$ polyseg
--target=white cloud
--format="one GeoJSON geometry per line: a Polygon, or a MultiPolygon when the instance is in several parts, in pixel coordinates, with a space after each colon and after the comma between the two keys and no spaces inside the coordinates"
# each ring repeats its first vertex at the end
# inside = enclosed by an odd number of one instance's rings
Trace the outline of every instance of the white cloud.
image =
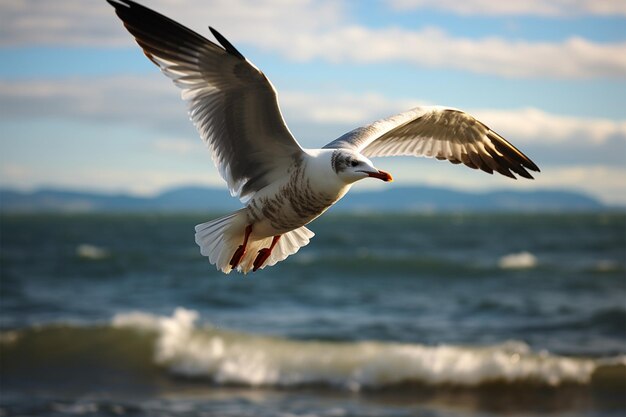
{"type": "Polygon", "coordinates": [[[227,193],[224,182],[214,170],[207,169],[193,173],[185,172],[175,169],[168,169],[140,170],[115,168],[109,170],[87,171],[81,172],[81,179],[77,179],[75,175],[63,175],[57,181],[65,187],[78,188],[85,187],[85,184],[89,184],[89,188],[108,192],[125,191],[140,195],[154,195],[166,189],[178,186],[201,185],[217,187],[224,187],[226,196],[227,193]]]}
{"type": "Polygon", "coordinates": [[[508,132],[518,139],[526,141],[548,141],[556,144],[574,140],[598,144],[606,142],[611,138],[618,137],[626,142],[626,120],[616,121],[603,118],[589,118],[565,116],[552,114],[533,108],[526,108],[514,110],[495,110],[489,109],[472,111],[473,115],[479,118],[495,130],[502,132],[508,132]]]}
{"type": "Polygon", "coordinates": [[[557,188],[561,189],[582,190],[591,195],[596,196],[606,203],[626,205],[626,167],[595,165],[588,166],[582,165],[570,165],[568,166],[546,167],[531,185],[522,181],[518,181],[517,187],[524,188],[538,188],[553,189],[557,188]]]}
{"type": "Polygon", "coordinates": [[[463,15],[525,15],[554,17],[588,15],[626,15],[626,2],[618,0],[534,0],[514,1],[472,0],[387,0],[393,7],[400,10],[417,9],[421,8],[442,10],[463,15]]]}
{"type": "MultiPolygon", "coordinates": [[[[579,117],[554,114],[536,108],[504,109],[463,109],[503,135],[525,143],[540,143],[545,145],[580,144],[596,145],[606,143],[615,138],[626,144],[626,120],[612,120],[607,118],[579,117]]],[[[433,104],[418,100],[400,99],[391,99],[376,93],[353,94],[339,93],[331,94],[286,92],[280,95],[280,101],[288,120],[326,124],[334,124],[347,125],[355,127],[421,105],[433,104]]]]}
{"type": "MultiPolygon", "coordinates": [[[[133,43],[130,36],[125,30],[110,5],[103,0],[90,1],[80,0],[14,0],[0,2],[0,45],[25,45],[29,44],[68,45],[129,46],[133,43]]],[[[312,31],[336,24],[342,15],[342,3],[329,0],[297,0],[293,1],[279,0],[214,0],[209,2],[204,0],[145,0],[141,3],[171,18],[200,33],[208,34],[208,24],[215,27],[226,35],[238,33],[247,33],[249,37],[271,28],[278,26],[283,34],[297,31],[312,31]]]]}
{"type": "Polygon", "coordinates": [[[0,177],[7,180],[11,182],[19,182],[27,178],[31,175],[31,169],[27,166],[19,164],[13,163],[7,163],[0,166],[0,177]]]}
{"type": "Polygon", "coordinates": [[[161,152],[167,153],[171,154],[186,155],[199,150],[200,146],[198,146],[199,141],[192,142],[187,139],[189,138],[166,138],[164,139],[158,139],[154,144],[155,149],[161,152]]]}
{"type": "Polygon", "coordinates": [[[397,28],[371,29],[353,25],[324,32],[313,35],[305,32],[297,33],[287,39],[276,39],[267,34],[256,39],[256,43],[269,49],[277,51],[295,60],[306,61],[320,58],[336,63],[356,63],[403,62],[430,68],[450,68],[514,78],[567,78],[571,79],[605,77],[626,78],[626,42],[600,44],[576,36],[560,42],[533,42],[495,37],[476,39],[454,37],[439,29],[429,28],[413,31],[397,28]]]}
{"type": "Polygon", "coordinates": [[[55,118],[86,119],[105,122],[112,121],[139,124],[151,124],[156,127],[162,127],[169,124],[186,125],[186,105],[181,101],[179,91],[165,79],[156,75],[147,77],[131,76],[100,78],[74,78],[54,80],[36,80],[0,81],[0,117],[55,118]]]}
{"type": "Polygon", "coordinates": [[[178,186],[201,185],[217,187],[224,187],[225,195],[228,195],[224,183],[215,170],[208,169],[195,172],[183,172],[178,169],[165,169],[161,167],[150,170],[138,170],[127,167],[116,166],[109,168],[90,169],[83,167],[64,167],[60,166],[52,172],[46,171],[37,167],[14,164],[9,167],[0,167],[0,187],[16,188],[26,190],[31,190],[44,187],[53,187],[114,193],[119,192],[128,192],[139,195],[154,195],[165,189],[178,186]]]}
{"type": "MultiPolygon", "coordinates": [[[[103,159],[97,169],[64,162],[63,158],[50,163],[59,168],[55,170],[18,160],[5,164],[0,171],[0,185],[26,188],[47,185],[81,188],[102,187],[106,191],[125,190],[143,194],[156,192],[162,188],[190,183],[223,186],[216,170],[212,169],[204,145],[198,138],[185,114],[185,106],[175,88],[161,76],[156,74],[152,77],[114,77],[102,79],[80,79],[0,82],[0,120],[27,120],[29,124],[43,123],[50,118],[78,122],[96,122],[108,128],[120,124],[148,127],[155,137],[151,154],[147,148],[125,146],[119,151],[129,153],[124,160],[111,163],[103,159]],[[142,168],[135,168],[127,161],[135,161],[132,152],[141,152],[142,168]]],[[[391,171],[399,182],[406,184],[416,183],[456,187],[473,190],[504,188],[567,188],[584,190],[609,202],[626,203],[626,169],[624,162],[626,147],[626,120],[613,120],[601,118],[585,118],[553,114],[537,109],[523,108],[505,110],[483,109],[466,109],[509,139],[535,160],[543,168],[535,181],[513,181],[433,160],[393,158],[380,158],[376,162],[381,168],[391,171]]],[[[286,117],[294,132],[309,130],[311,138],[303,142],[303,146],[321,146],[337,136],[327,136],[327,130],[335,130],[338,135],[352,128],[423,103],[412,100],[395,100],[376,93],[353,94],[336,92],[326,94],[287,91],[279,95],[286,117]]],[[[19,132],[13,132],[12,137],[3,137],[0,144],[4,154],[20,141],[19,132]]],[[[54,145],[49,137],[41,137],[41,150],[54,145]]],[[[63,133],[51,132],[51,137],[60,137],[63,133]]],[[[137,130],[129,129],[129,137],[133,136],[137,130]]],[[[90,149],[86,141],[81,149],[90,149]]],[[[82,159],[73,154],[69,159],[82,159]]]]}
{"type": "MultiPolygon", "coordinates": [[[[186,114],[186,107],[175,87],[163,77],[156,75],[148,77],[113,77],[96,79],[88,78],[57,80],[23,81],[0,81],[0,119],[56,117],[69,119],[138,124],[178,131],[182,128],[192,129],[186,114]]],[[[626,142],[626,120],[613,120],[605,118],[578,117],[554,114],[533,108],[516,109],[464,109],[503,135],[528,143],[541,143],[545,145],[578,144],[598,145],[614,139],[626,142]]],[[[314,126],[335,125],[344,126],[348,129],[409,109],[420,104],[429,104],[418,100],[389,98],[377,93],[354,94],[338,92],[326,93],[308,93],[297,91],[279,92],[279,100],[287,121],[294,124],[303,123],[314,126]]],[[[156,144],[157,149],[185,154],[189,145],[185,142],[162,139],[156,144]]]]}
{"type": "MultiPolygon", "coordinates": [[[[490,176],[479,170],[472,170],[460,165],[453,165],[446,162],[432,159],[396,158],[380,158],[375,161],[378,168],[391,172],[397,184],[408,185],[425,185],[454,188],[466,191],[478,192],[499,189],[527,190],[550,189],[566,189],[584,192],[600,199],[605,203],[626,205],[626,167],[622,166],[587,165],[541,166],[543,172],[534,175],[535,179],[531,181],[523,179],[515,181],[505,177],[497,175],[490,176]]],[[[380,186],[380,183],[368,183],[358,184],[357,190],[380,186]]]]}
{"type": "MultiPolygon", "coordinates": [[[[184,3],[172,0],[144,1],[149,6],[209,37],[207,24],[215,26],[237,44],[259,47],[298,61],[320,59],[336,63],[364,63],[397,62],[432,68],[451,68],[506,77],[537,78],[594,78],[601,77],[626,78],[626,42],[600,43],[577,37],[551,42],[516,40],[494,37],[476,39],[453,36],[438,28],[425,28],[410,30],[391,27],[373,29],[353,23],[342,2],[302,0],[290,2],[279,0],[252,1],[248,0],[220,0],[211,3],[210,8],[205,1],[189,0],[184,3]]],[[[110,6],[103,1],[91,3],[80,0],[60,0],[53,2],[42,0],[24,0],[0,3],[0,45],[29,45],[34,44],[57,45],[128,46],[132,44],[131,36],[125,32],[110,6]]],[[[611,4],[600,1],[598,5],[590,2],[577,7],[582,10],[608,10],[611,4]]],[[[544,5],[548,1],[536,1],[544,5]]],[[[499,2],[505,4],[523,2],[499,2]]]]}
{"type": "Polygon", "coordinates": [[[376,93],[352,94],[339,92],[334,94],[310,93],[287,91],[279,94],[279,100],[288,120],[333,124],[349,124],[354,126],[385,117],[403,110],[411,108],[424,103],[416,100],[395,100],[376,93]]]}

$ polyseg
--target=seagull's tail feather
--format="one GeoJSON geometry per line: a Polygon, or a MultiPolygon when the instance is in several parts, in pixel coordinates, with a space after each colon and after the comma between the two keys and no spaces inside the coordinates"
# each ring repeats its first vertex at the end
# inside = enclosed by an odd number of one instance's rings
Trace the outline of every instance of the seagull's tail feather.
{"type": "MultiPolygon", "coordinates": [[[[200,246],[202,255],[207,256],[211,264],[216,265],[217,269],[227,274],[232,271],[230,264],[233,255],[243,241],[248,220],[246,209],[242,209],[228,215],[196,226],[195,242],[200,246]]],[[[283,234],[267,260],[261,268],[273,265],[283,260],[298,251],[300,247],[307,245],[314,234],[304,226],[283,234]]],[[[248,242],[245,254],[236,269],[240,272],[247,273],[253,269],[253,265],[259,250],[269,247],[272,241],[272,237],[256,239],[252,236],[248,242]]]]}
{"type": "Polygon", "coordinates": [[[247,216],[244,208],[225,216],[205,223],[200,224],[195,227],[195,240],[201,249],[201,254],[209,258],[209,262],[225,273],[230,273],[232,269],[230,265],[230,261],[234,253],[242,242],[247,221],[247,216]]]}
{"type": "MultiPolygon", "coordinates": [[[[272,251],[270,256],[264,264],[258,269],[262,269],[267,266],[271,266],[285,259],[289,256],[295,253],[302,247],[307,245],[315,234],[307,228],[303,226],[299,228],[286,233],[282,234],[280,239],[272,251]]],[[[246,273],[252,270],[254,261],[259,251],[270,246],[272,241],[272,237],[250,241],[246,253],[239,266],[238,271],[246,273]]]]}

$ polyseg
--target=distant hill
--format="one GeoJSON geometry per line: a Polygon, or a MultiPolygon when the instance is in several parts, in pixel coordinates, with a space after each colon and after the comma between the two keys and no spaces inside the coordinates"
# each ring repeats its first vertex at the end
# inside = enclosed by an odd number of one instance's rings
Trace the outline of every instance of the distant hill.
{"type": "Polygon", "coordinates": [[[608,209],[601,202],[585,194],[566,191],[497,191],[480,193],[459,191],[450,189],[419,186],[421,187],[405,187],[391,188],[377,192],[371,192],[351,193],[348,199],[339,203],[345,203],[344,208],[371,211],[391,210],[410,211],[555,211],[586,211],[608,209]]]}
{"type": "MultiPolygon", "coordinates": [[[[597,200],[585,194],[566,191],[500,191],[480,193],[466,192],[442,188],[419,186],[417,187],[395,187],[377,191],[358,191],[354,190],[334,207],[332,211],[393,211],[397,212],[414,211],[418,212],[451,211],[590,211],[611,209],[597,200]]],[[[142,197],[124,194],[108,194],[48,189],[26,192],[5,189],[0,191],[0,212],[139,212],[144,211],[175,212],[188,211],[193,212],[228,211],[242,207],[238,200],[231,197],[225,189],[198,187],[179,187],[164,192],[154,197],[142,197]]]]}

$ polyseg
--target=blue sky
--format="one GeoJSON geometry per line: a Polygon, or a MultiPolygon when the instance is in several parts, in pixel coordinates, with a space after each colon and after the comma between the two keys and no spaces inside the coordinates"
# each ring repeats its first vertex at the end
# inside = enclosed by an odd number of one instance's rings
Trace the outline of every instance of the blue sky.
{"type": "MultiPolygon", "coordinates": [[[[319,147],[350,129],[420,104],[447,105],[469,111],[521,149],[543,169],[534,181],[512,181],[443,162],[420,158],[379,159],[376,164],[393,173],[398,185],[425,184],[470,190],[559,188],[584,191],[609,203],[626,204],[626,2],[595,0],[535,0],[523,2],[424,0],[338,1],[146,0],[142,2],[210,38],[207,25],[216,27],[268,76],[278,90],[280,103],[290,129],[304,147],[319,147]]],[[[172,186],[191,184],[224,185],[188,118],[178,91],[145,57],[104,0],[8,1],[0,3],[0,186],[22,189],[50,186],[89,190],[151,194],[172,186]]],[[[357,186],[362,189],[375,185],[371,182],[357,186]]]]}

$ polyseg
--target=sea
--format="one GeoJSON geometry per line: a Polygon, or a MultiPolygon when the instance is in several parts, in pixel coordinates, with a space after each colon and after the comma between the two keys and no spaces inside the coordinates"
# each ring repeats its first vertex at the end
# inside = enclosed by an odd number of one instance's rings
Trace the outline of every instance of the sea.
{"type": "Polygon", "coordinates": [[[294,416],[311,417],[388,416],[626,416],[626,213],[554,214],[414,214],[334,213],[326,215],[309,225],[316,235],[308,246],[278,265],[248,275],[220,273],[202,257],[194,241],[194,226],[222,214],[1,214],[0,222],[0,416],[294,416]]]}

